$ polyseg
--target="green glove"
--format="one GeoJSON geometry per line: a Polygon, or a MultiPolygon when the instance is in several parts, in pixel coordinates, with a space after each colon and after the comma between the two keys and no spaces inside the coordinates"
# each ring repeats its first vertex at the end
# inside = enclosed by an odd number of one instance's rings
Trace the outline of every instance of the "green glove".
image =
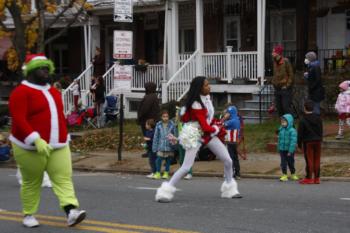
{"type": "Polygon", "coordinates": [[[48,143],[44,140],[40,138],[39,138],[35,140],[34,143],[38,152],[43,154],[47,156],[48,157],[49,157],[51,152],[54,149],[50,146],[52,145],[46,144],[48,143]]]}

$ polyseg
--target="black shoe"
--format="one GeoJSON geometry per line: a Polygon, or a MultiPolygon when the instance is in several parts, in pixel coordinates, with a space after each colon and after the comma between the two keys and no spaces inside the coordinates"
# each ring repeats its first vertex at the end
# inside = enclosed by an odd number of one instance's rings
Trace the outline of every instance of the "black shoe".
{"type": "Polygon", "coordinates": [[[149,156],[147,155],[149,154],[145,153],[140,156],[143,158],[147,158],[149,156]]]}

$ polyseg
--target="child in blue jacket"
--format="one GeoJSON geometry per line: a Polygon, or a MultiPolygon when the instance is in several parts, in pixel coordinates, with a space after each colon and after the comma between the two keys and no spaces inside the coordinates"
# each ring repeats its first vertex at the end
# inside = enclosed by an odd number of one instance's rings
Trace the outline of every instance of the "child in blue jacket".
{"type": "Polygon", "coordinates": [[[292,114],[286,114],[281,117],[281,125],[278,131],[278,150],[280,154],[281,160],[281,169],[283,174],[280,178],[280,181],[288,181],[287,168],[288,167],[290,171],[292,180],[298,180],[299,178],[295,173],[294,158],[294,154],[296,149],[297,141],[297,132],[293,124],[294,120],[292,114]]]}
{"type": "Polygon", "coordinates": [[[240,125],[240,121],[239,117],[237,113],[237,109],[234,105],[229,105],[225,111],[223,119],[223,124],[226,130],[225,140],[227,147],[229,153],[232,160],[233,173],[233,177],[237,179],[240,179],[240,165],[238,156],[237,147],[239,141],[240,125]]]}
{"type": "Polygon", "coordinates": [[[161,120],[156,124],[154,136],[153,141],[152,151],[157,154],[156,165],[156,172],[154,176],[155,179],[161,179],[159,178],[168,179],[169,177],[169,172],[172,158],[174,154],[174,147],[171,143],[169,139],[168,140],[169,135],[176,135],[176,130],[175,125],[169,118],[169,113],[164,110],[161,115],[161,120]],[[161,166],[164,159],[166,162],[165,170],[162,177],[160,176],[161,166]]]}

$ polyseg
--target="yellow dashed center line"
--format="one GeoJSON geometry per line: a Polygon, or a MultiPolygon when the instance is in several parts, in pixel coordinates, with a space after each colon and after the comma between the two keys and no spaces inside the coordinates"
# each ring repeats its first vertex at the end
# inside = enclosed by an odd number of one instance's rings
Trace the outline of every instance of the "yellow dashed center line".
{"type": "MultiPolygon", "coordinates": [[[[84,222],[74,227],[77,229],[93,231],[111,233],[136,233],[149,232],[149,231],[153,232],[176,233],[200,233],[198,232],[190,231],[174,229],[149,226],[134,225],[118,223],[109,222],[92,220],[84,220],[84,222]],[[138,230],[136,231],[128,231],[130,230],[138,230]],[[114,229],[116,228],[123,228],[121,229],[114,229]],[[93,224],[95,226],[89,226],[93,224]]],[[[66,218],[62,217],[51,216],[41,215],[35,215],[39,220],[40,224],[58,227],[67,227],[66,218]],[[52,221],[46,221],[48,220],[54,220],[52,221]]],[[[0,211],[0,220],[6,220],[11,221],[22,222],[22,218],[23,214],[19,212],[7,211],[0,211]]]]}

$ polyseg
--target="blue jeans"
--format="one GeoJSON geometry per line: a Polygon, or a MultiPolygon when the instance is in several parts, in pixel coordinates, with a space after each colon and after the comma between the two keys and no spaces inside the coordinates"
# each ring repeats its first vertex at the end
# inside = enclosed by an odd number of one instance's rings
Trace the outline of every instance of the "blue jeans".
{"type": "Polygon", "coordinates": [[[166,162],[165,167],[165,171],[168,172],[169,172],[170,168],[171,160],[173,158],[169,157],[163,157],[157,156],[156,163],[156,172],[160,172],[161,171],[162,161],[165,160],[166,162]]]}
{"type": "Polygon", "coordinates": [[[288,166],[291,173],[292,174],[296,173],[295,172],[294,161],[295,163],[294,157],[294,153],[292,153],[289,157],[288,155],[288,151],[280,151],[281,162],[280,166],[283,174],[287,174],[287,166],[288,166]]]}
{"type": "Polygon", "coordinates": [[[152,148],[151,150],[148,150],[147,153],[149,161],[150,169],[151,167],[151,172],[154,173],[156,172],[156,163],[157,157],[156,153],[152,152],[152,148]]]}

